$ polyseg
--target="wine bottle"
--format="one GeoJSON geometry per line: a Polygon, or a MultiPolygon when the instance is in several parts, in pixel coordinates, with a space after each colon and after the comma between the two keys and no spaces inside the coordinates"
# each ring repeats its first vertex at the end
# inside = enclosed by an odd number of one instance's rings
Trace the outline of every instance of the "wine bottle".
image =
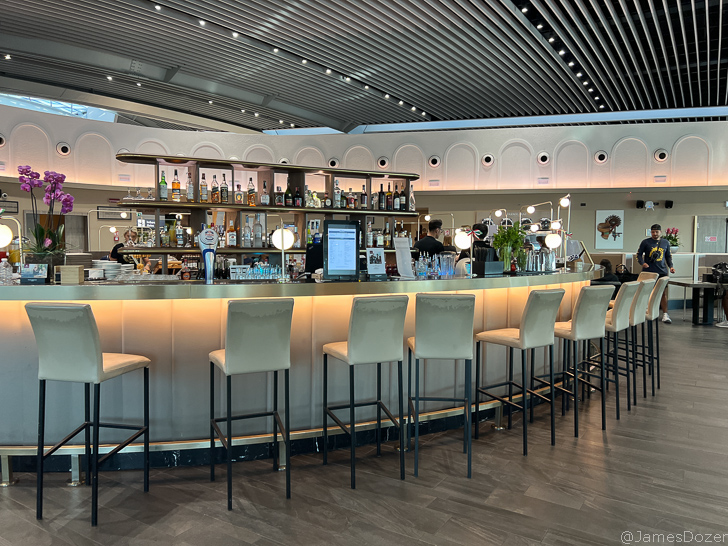
{"type": "Polygon", "coordinates": [[[399,185],[395,184],[395,191],[393,195],[393,210],[395,211],[399,211],[400,207],[400,195],[398,190],[398,186],[399,185]]]}
{"type": "Polygon", "coordinates": [[[391,211],[393,210],[393,195],[391,189],[391,183],[392,182],[388,183],[388,189],[386,195],[386,210],[391,211]]]}
{"type": "Polygon", "coordinates": [[[368,209],[368,196],[366,190],[366,185],[363,185],[361,194],[360,199],[360,208],[364,210],[368,209]]]}
{"type": "Polygon", "coordinates": [[[294,206],[297,207],[302,207],[303,205],[299,187],[297,185],[294,200],[294,206]]]}
{"type": "Polygon", "coordinates": [[[285,202],[285,206],[288,207],[292,207],[293,205],[293,197],[290,188],[290,182],[288,182],[284,200],[285,202]]]}

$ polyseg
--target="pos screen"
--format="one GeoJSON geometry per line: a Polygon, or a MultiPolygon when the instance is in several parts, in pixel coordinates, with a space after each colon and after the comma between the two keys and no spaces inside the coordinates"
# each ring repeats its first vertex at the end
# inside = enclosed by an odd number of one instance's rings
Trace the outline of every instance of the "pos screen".
{"type": "Polygon", "coordinates": [[[360,225],[359,221],[325,220],[324,225],[324,235],[323,239],[324,261],[323,273],[324,279],[357,281],[359,271],[359,239],[360,225]]]}

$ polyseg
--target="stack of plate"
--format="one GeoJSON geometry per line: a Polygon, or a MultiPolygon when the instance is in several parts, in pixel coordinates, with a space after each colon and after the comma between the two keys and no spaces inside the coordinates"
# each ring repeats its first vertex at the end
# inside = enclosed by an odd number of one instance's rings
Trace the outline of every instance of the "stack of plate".
{"type": "Polygon", "coordinates": [[[102,269],[103,268],[106,279],[113,279],[121,272],[121,268],[122,264],[117,262],[108,261],[104,261],[101,265],[102,269]]]}

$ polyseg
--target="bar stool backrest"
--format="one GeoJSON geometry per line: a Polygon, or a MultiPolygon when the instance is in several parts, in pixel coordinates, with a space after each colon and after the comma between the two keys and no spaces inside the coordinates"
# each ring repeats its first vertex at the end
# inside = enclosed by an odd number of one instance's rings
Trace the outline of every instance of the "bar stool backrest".
{"type": "Polygon", "coordinates": [[[416,298],[415,337],[415,357],[431,359],[456,359],[473,360],[473,333],[475,302],[475,296],[471,294],[435,294],[417,293],[416,298]]]}
{"type": "Polygon", "coordinates": [[[641,281],[641,286],[634,298],[630,311],[629,325],[632,326],[643,324],[645,321],[650,295],[656,283],[655,279],[641,281]]]}
{"type": "Polygon", "coordinates": [[[565,290],[561,289],[550,289],[548,290],[534,290],[530,292],[521,320],[519,337],[523,348],[533,348],[551,345],[554,343],[554,327],[556,318],[565,290]]]}
{"type": "Polygon", "coordinates": [[[669,277],[665,276],[659,279],[658,279],[651,293],[648,305],[646,319],[651,321],[659,318],[660,310],[660,301],[669,281],[669,277]]]}
{"type": "Polygon", "coordinates": [[[38,376],[39,380],[53,380],[88,383],[100,383],[103,370],[103,362],[98,329],[90,304],[56,303],[47,303],[29,303],[25,306],[35,337],[39,355],[39,365],[38,376]]]}
{"type": "Polygon", "coordinates": [[[595,285],[593,286],[586,286],[581,289],[572,317],[572,330],[577,340],[587,340],[601,338],[605,336],[605,320],[613,290],[613,286],[607,286],[595,285]]]}
{"type": "Polygon", "coordinates": [[[404,295],[395,296],[354,297],[351,311],[348,338],[348,357],[350,365],[398,361],[403,360],[403,343],[405,318],[409,297],[404,295]]]}
{"type": "Polygon", "coordinates": [[[293,298],[251,298],[251,299],[229,300],[228,307],[225,352],[226,371],[227,375],[273,371],[290,368],[290,342],[292,318],[294,303],[293,298]]]}
{"type": "Polygon", "coordinates": [[[651,272],[641,271],[638,276],[637,281],[656,280],[659,278],[659,274],[651,272]]]}
{"type": "Polygon", "coordinates": [[[629,326],[630,310],[636,294],[641,287],[641,281],[630,281],[622,284],[615,300],[608,329],[612,332],[619,332],[625,329],[629,326]]]}

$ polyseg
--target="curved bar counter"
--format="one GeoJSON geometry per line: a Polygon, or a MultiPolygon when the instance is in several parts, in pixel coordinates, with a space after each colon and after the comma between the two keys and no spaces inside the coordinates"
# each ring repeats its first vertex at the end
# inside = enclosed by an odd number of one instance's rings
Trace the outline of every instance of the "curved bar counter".
{"type": "MultiPolygon", "coordinates": [[[[0,454],[21,454],[11,449],[24,447],[23,454],[37,442],[37,349],[24,304],[30,301],[63,301],[86,302],[92,306],[100,332],[103,351],[144,355],[151,359],[151,438],[157,450],[202,447],[201,441],[208,437],[209,391],[208,352],[221,348],[224,342],[227,299],[258,297],[295,297],[291,342],[291,427],[295,437],[318,436],[321,428],[322,347],[325,343],[346,340],[352,296],[360,295],[405,293],[411,296],[405,327],[405,363],[407,358],[406,337],[414,335],[416,292],[444,292],[473,293],[476,297],[475,331],[517,326],[530,289],[564,287],[566,291],[557,320],[568,320],[579,289],[602,271],[587,267],[584,271],[497,278],[346,283],[220,284],[209,286],[197,283],[155,284],[86,284],[75,286],[0,286],[0,378],[0,454]]],[[[48,384],[46,438],[59,440],[75,423],[83,421],[83,385],[52,382],[48,384]]],[[[142,418],[141,374],[131,374],[103,384],[101,412],[104,420],[124,422],[142,418]]],[[[272,379],[264,374],[234,378],[234,413],[272,409],[272,379]]],[[[427,361],[421,393],[428,396],[452,396],[462,389],[463,363],[440,365],[435,361],[427,361]]],[[[348,372],[344,365],[329,366],[329,403],[348,403],[348,372]]],[[[504,349],[485,346],[484,381],[491,383],[505,379],[504,349]]],[[[358,372],[357,399],[375,397],[376,366],[364,367],[358,372]]],[[[383,366],[383,402],[396,408],[396,366],[383,366]]],[[[262,420],[249,422],[261,436],[257,441],[265,441],[270,426],[262,420]]],[[[357,421],[367,421],[374,417],[374,408],[361,409],[357,421]]],[[[436,411],[439,406],[430,402],[425,411],[436,411]]],[[[58,351],[73,351],[73,347],[59,347],[58,351]]],[[[536,359],[543,363],[543,353],[536,359]]]]}

